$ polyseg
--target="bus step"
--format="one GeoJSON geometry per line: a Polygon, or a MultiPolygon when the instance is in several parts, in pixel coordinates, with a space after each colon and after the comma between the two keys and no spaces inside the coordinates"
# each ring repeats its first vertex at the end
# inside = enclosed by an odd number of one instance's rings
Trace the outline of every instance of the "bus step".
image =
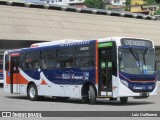
{"type": "Polygon", "coordinates": [[[112,92],[110,92],[102,91],[101,94],[101,96],[112,96],[112,92]]]}

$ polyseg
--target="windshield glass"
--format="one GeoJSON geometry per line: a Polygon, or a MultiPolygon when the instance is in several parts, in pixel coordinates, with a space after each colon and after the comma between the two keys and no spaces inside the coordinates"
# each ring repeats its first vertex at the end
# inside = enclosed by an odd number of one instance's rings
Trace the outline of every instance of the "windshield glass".
{"type": "Polygon", "coordinates": [[[154,49],[148,48],[144,49],[130,48],[122,48],[124,49],[119,49],[119,54],[121,54],[121,58],[119,60],[119,67],[121,72],[124,72],[130,74],[138,74],[142,75],[146,74],[150,75],[155,73],[155,56],[154,58],[155,54],[154,49]]]}

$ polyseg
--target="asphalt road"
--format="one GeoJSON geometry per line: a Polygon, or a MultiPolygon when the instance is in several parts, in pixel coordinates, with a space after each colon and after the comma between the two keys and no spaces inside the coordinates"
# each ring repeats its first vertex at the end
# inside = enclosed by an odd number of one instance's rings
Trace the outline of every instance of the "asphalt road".
{"type": "MultiPolygon", "coordinates": [[[[25,96],[15,95],[16,94],[11,94],[4,92],[2,85],[0,88],[0,111],[160,111],[160,88],[158,93],[156,96],[152,96],[146,99],[137,99],[129,98],[128,103],[124,105],[119,102],[121,101],[110,101],[107,99],[98,99],[96,105],[93,105],[81,103],[81,100],[74,99],[70,99],[66,101],[59,101],[54,99],[48,98],[38,101],[32,101],[28,100],[25,96]]],[[[148,120],[149,120],[147,116],[146,118],[148,120]]],[[[69,120],[69,118],[66,119],[69,120]]]]}

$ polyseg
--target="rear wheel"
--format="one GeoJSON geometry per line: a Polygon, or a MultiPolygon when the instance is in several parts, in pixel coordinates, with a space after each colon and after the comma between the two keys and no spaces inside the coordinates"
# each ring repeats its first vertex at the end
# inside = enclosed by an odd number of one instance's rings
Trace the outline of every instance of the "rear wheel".
{"type": "Polygon", "coordinates": [[[128,97],[120,97],[120,100],[122,104],[126,104],[128,100],[128,97]]]}
{"type": "Polygon", "coordinates": [[[38,92],[37,88],[35,84],[30,84],[32,85],[29,85],[27,92],[27,94],[28,98],[32,101],[35,101],[39,99],[38,92]]]}
{"type": "Polygon", "coordinates": [[[90,102],[88,95],[87,97],[83,97],[82,100],[83,103],[89,103],[89,100],[90,102]]]}
{"type": "Polygon", "coordinates": [[[89,87],[89,94],[90,104],[96,104],[96,93],[94,88],[91,84],[89,87]]]}

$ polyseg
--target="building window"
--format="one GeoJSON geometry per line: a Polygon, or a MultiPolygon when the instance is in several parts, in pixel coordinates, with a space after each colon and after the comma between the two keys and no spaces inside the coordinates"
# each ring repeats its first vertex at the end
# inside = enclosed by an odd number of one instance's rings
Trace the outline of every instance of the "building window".
{"type": "Polygon", "coordinates": [[[153,11],[153,7],[149,7],[149,10],[152,11],[153,11]]]}
{"type": "Polygon", "coordinates": [[[119,3],[121,1],[118,0],[114,0],[114,3],[119,3]]]}

